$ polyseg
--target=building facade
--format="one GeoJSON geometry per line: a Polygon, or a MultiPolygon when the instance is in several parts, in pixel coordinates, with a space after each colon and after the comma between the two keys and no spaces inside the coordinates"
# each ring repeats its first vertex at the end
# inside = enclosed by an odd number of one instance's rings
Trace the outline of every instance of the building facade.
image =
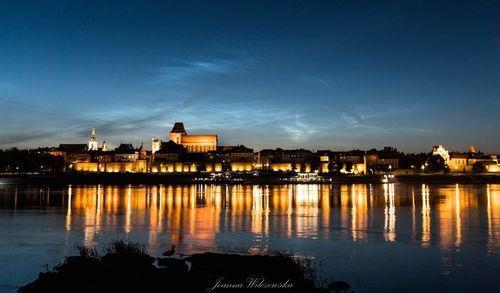
{"type": "Polygon", "coordinates": [[[204,153],[217,150],[218,139],[216,134],[196,135],[191,135],[187,133],[182,122],[176,122],[173,127],[169,135],[169,139],[177,144],[181,144],[186,148],[188,152],[193,153],[204,153]]]}

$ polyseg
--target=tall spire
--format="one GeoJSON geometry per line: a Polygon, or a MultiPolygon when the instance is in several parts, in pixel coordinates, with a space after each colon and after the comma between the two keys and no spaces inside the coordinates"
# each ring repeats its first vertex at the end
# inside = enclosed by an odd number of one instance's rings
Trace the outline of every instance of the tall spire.
{"type": "Polygon", "coordinates": [[[88,145],[88,150],[91,151],[97,151],[98,149],[98,144],[96,138],[96,133],[95,128],[92,128],[92,133],[91,131],[90,139],[88,145]]]}

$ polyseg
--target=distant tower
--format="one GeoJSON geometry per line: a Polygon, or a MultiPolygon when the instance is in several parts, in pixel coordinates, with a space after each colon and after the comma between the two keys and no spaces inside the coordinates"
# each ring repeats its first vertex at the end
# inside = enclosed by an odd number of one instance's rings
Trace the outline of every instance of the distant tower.
{"type": "Polygon", "coordinates": [[[159,150],[160,148],[161,143],[159,139],[155,137],[153,137],[152,140],[151,145],[151,149],[153,154],[159,150]]]}
{"type": "Polygon", "coordinates": [[[174,141],[177,144],[181,144],[182,140],[182,135],[186,135],[187,134],[185,130],[184,126],[182,122],[176,122],[169,135],[170,140],[174,141]]]}
{"type": "Polygon", "coordinates": [[[472,144],[469,148],[469,153],[475,153],[475,149],[473,145],[472,144]]]}
{"type": "Polygon", "coordinates": [[[98,149],[98,143],[96,139],[96,135],[95,128],[92,128],[92,131],[88,145],[88,150],[91,151],[97,151],[98,149]]]}
{"type": "Polygon", "coordinates": [[[104,152],[108,151],[107,150],[107,145],[105,141],[103,141],[102,148],[101,150],[104,152]]]}
{"type": "Polygon", "coordinates": [[[141,144],[139,148],[139,159],[146,159],[147,157],[147,153],[144,147],[143,142],[141,142],[141,144]]]}

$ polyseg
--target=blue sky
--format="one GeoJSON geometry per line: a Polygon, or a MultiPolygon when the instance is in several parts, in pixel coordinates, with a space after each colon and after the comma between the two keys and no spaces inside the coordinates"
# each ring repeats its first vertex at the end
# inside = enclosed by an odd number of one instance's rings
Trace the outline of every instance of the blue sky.
{"type": "Polygon", "coordinates": [[[164,139],[175,121],[183,121],[189,133],[217,133],[222,145],[243,144],[256,149],[277,147],[344,150],[378,148],[389,145],[408,152],[430,151],[433,144],[443,144],[451,150],[466,150],[471,143],[484,152],[500,152],[499,108],[500,100],[500,2],[496,1],[113,1],[0,1],[0,113],[1,117],[0,148],[19,147],[56,146],[60,143],[86,143],[92,127],[97,129],[98,138],[116,146],[122,141],[137,145],[144,141],[148,148],[152,135],[164,139]]]}

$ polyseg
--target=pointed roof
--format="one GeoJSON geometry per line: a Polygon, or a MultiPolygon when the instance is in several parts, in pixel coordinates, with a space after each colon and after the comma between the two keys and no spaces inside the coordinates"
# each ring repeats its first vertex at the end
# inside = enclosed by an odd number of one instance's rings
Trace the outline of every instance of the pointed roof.
{"type": "Polygon", "coordinates": [[[176,122],[173,127],[171,131],[171,133],[181,133],[186,134],[185,128],[184,127],[183,122],[176,122]]]}
{"type": "Polygon", "coordinates": [[[92,128],[92,130],[90,138],[91,141],[96,141],[96,133],[95,128],[92,128]]]}
{"type": "Polygon", "coordinates": [[[134,154],[135,152],[135,148],[131,145],[133,144],[126,144],[122,143],[115,149],[115,153],[122,154],[134,154]]]}

